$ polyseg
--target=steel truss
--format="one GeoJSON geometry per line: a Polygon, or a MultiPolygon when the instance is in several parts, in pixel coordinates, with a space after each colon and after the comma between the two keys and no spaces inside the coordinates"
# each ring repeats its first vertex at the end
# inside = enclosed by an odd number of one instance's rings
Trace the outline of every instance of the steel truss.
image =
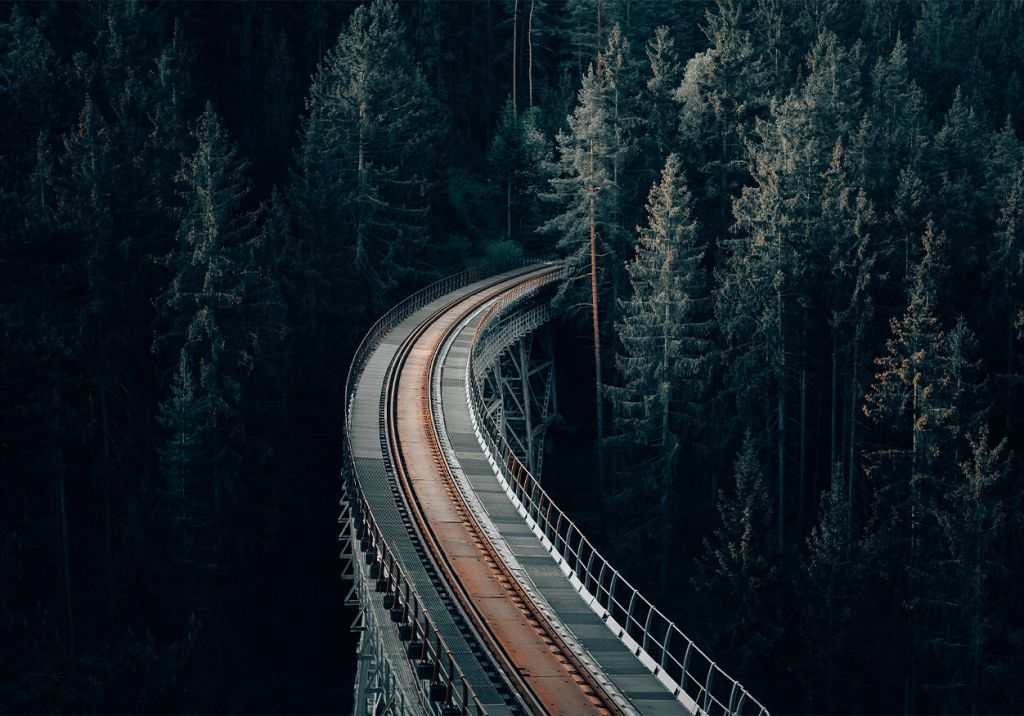
{"type": "Polygon", "coordinates": [[[546,431],[558,414],[552,338],[548,327],[521,336],[502,350],[485,373],[483,389],[489,415],[493,416],[497,425],[522,462],[530,468],[532,474],[541,475],[546,431]]]}

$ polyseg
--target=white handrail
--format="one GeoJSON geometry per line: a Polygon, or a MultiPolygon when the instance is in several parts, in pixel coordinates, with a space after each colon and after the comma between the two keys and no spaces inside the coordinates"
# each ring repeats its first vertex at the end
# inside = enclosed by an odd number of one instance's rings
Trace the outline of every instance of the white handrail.
{"type": "Polygon", "coordinates": [[[467,402],[472,423],[481,445],[511,500],[583,599],[617,637],[688,710],[695,714],[750,714],[754,716],[770,716],[769,712],[738,682],[723,671],[686,635],[635,588],[601,555],[570,518],[557,505],[517,456],[500,431],[493,417],[485,409],[483,394],[483,375],[498,352],[493,344],[509,339],[502,331],[503,322],[544,289],[565,278],[564,269],[523,284],[506,294],[485,313],[473,342],[467,364],[467,402]],[[474,363],[479,356],[485,365],[479,374],[474,363]]]}

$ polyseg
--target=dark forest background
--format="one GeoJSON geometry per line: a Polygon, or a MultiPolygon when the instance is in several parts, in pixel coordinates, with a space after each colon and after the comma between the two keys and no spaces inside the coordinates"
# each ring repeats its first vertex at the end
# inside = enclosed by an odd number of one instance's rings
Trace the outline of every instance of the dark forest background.
{"type": "Polygon", "coordinates": [[[553,431],[544,480],[635,583],[773,711],[1002,713],[1024,711],[1024,600],[1022,518],[1024,279],[1024,4],[1017,0],[819,0],[381,2],[353,3],[30,2],[0,7],[0,712],[329,712],[349,707],[355,658],[336,550],[344,372],[357,341],[380,312],[424,283],[467,265],[522,254],[567,256],[576,276],[561,291],[567,319],[558,348],[563,420],[553,431]],[[589,295],[590,229],[597,235],[598,295],[589,295]],[[594,366],[589,311],[600,313],[601,360],[594,366]]]}

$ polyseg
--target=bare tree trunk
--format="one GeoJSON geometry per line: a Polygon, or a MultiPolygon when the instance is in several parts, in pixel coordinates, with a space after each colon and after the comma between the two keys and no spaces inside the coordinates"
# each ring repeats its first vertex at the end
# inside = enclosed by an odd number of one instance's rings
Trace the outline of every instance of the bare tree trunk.
{"type": "Polygon", "coordinates": [[[721,164],[719,174],[719,189],[720,193],[719,198],[719,209],[721,225],[725,226],[728,213],[729,204],[727,190],[728,186],[726,170],[728,159],[727,160],[728,146],[725,131],[721,136],[721,164]]]}
{"type": "Polygon", "coordinates": [[[777,396],[777,418],[778,422],[777,459],[778,481],[778,511],[777,515],[778,549],[780,553],[784,550],[785,488],[785,454],[786,432],[786,374],[785,337],[783,329],[782,295],[777,291],[776,300],[777,318],[777,334],[779,357],[777,396]]]}
{"type": "MultiPolygon", "coordinates": [[[[676,452],[679,448],[670,431],[671,385],[662,397],[661,444],[664,452],[660,496],[660,522],[659,526],[661,533],[660,580],[662,591],[666,594],[668,589],[669,567],[673,531],[671,521],[672,474],[671,470],[676,452]]],[[[663,311],[661,376],[667,376],[669,361],[669,326],[671,319],[671,304],[666,300],[663,311]]],[[[661,385],[656,387],[661,392],[661,385]]]]}
{"type": "Polygon", "coordinates": [[[354,264],[357,271],[362,270],[364,259],[364,245],[363,224],[361,214],[362,197],[365,184],[365,150],[366,140],[365,136],[366,110],[366,103],[361,103],[359,107],[357,174],[358,192],[360,199],[357,210],[355,237],[355,249],[354,264]]]}
{"type": "Polygon", "coordinates": [[[531,0],[528,21],[527,35],[528,55],[528,77],[529,99],[529,107],[533,108],[533,75],[532,71],[533,65],[532,26],[535,6],[535,0],[531,0]]]}
{"type": "Polygon", "coordinates": [[[1007,351],[1006,374],[1006,395],[1007,405],[1005,423],[1005,430],[1007,435],[1012,434],[1012,407],[1013,403],[1012,399],[1014,382],[1012,378],[1013,374],[1015,354],[1014,348],[1015,336],[1015,329],[1013,317],[1015,315],[1011,307],[1010,316],[1007,326],[1007,351]]]}
{"type": "Polygon", "coordinates": [[[833,331],[833,344],[831,358],[831,393],[830,416],[830,466],[834,468],[837,462],[838,447],[837,442],[837,414],[838,410],[837,401],[838,359],[838,338],[833,331]]]}
{"type": "Polygon", "coordinates": [[[848,480],[847,497],[850,529],[852,530],[855,480],[857,462],[856,457],[856,443],[857,409],[860,390],[858,378],[858,369],[857,364],[859,351],[858,344],[859,339],[855,339],[853,350],[853,358],[851,366],[852,378],[849,419],[848,472],[848,480]]]}
{"type": "Polygon", "coordinates": [[[806,367],[802,366],[800,374],[800,438],[799,491],[798,522],[798,535],[802,538],[804,526],[806,495],[806,444],[807,422],[807,407],[806,394],[807,374],[806,367]]]}
{"type": "Polygon", "coordinates": [[[598,477],[603,485],[604,479],[603,430],[603,418],[601,389],[602,381],[599,324],[597,279],[596,246],[596,218],[595,195],[596,189],[593,184],[595,147],[593,138],[589,143],[590,175],[591,179],[589,208],[590,212],[590,245],[591,279],[592,317],[594,348],[597,446],[597,457],[598,477]]]}
{"type": "Polygon", "coordinates": [[[511,230],[512,223],[511,214],[511,186],[512,178],[510,173],[507,178],[507,237],[510,241],[512,237],[511,230]]]}
{"type": "Polygon", "coordinates": [[[800,368],[800,405],[798,491],[798,537],[802,539],[803,535],[806,504],[806,444],[807,422],[807,315],[805,310],[802,317],[801,359],[800,368]]]}
{"type": "Polygon", "coordinates": [[[512,50],[511,54],[512,64],[512,97],[513,109],[517,114],[517,66],[518,18],[518,10],[519,0],[515,0],[514,5],[512,50]]]}

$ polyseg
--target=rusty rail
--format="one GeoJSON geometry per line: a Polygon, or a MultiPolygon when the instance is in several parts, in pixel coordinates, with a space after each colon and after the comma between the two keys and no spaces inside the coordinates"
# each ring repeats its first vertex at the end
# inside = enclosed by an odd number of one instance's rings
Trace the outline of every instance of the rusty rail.
{"type": "Polygon", "coordinates": [[[596,549],[570,518],[556,504],[516,455],[485,408],[482,373],[478,374],[473,361],[483,354],[494,355],[488,340],[501,340],[501,325],[524,303],[563,277],[557,274],[526,283],[507,293],[485,313],[471,348],[467,368],[467,402],[477,436],[497,476],[511,500],[583,600],[602,620],[611,631],[664,686],[692,713],[717,715],[748,714],[755,716],[769,716],[769,711],[738,682],[727,674],[668,618],[623,577],[596,549]]]}
{"type": "Polygon", "coordinates": [[[400,640],[407,643],[407,656],[414,661],[417,677],[429,681],[428,695],[431,701],[444,704],[445,711],[463,715],[486,716],[487,712],[474,692],[414,586],[388,544],[356,479],[349,427],[352,402],[360,374],[369,358],[389,332],[415,312],[438,298],[473,283],[530,264],[525,260],[516,260],[467,270],[434,282],[400,302],[378,319],[364,336],[353,357],[345,382],[345,415],[343,477],[355,524],[359,545],[375,587],[398,630],[400,640]]]}

